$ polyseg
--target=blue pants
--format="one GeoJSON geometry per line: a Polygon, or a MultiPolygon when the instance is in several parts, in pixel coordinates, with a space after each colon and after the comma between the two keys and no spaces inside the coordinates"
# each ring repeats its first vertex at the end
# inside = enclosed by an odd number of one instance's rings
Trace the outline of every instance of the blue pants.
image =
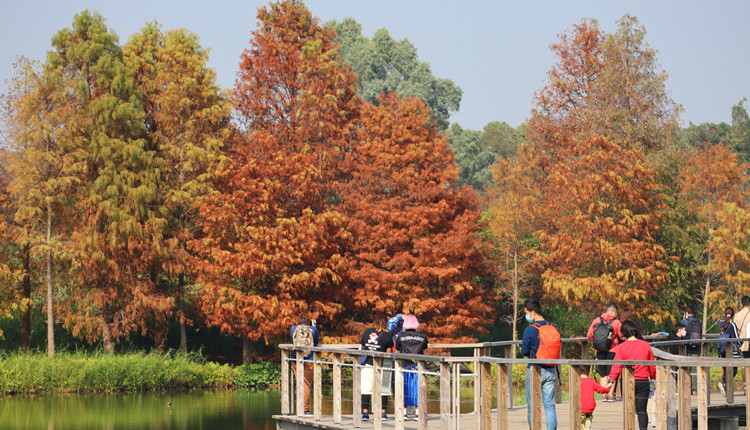
{"type": "MultiPolygon", "coordinates": [[[[556,371],[554,367],[547,368],[541,367],[541,382],[542,398],[545,411],[547,430],[557,430],[557,421],[555,405],[555,393],[554,393],[556,378],[556,371]]],[[[531,428],[531,410],[530,406],[531,394],[531,373],[527,368],[526,383],[527,420],[531,428]]]]}
{"type": "MultiPolygon", "coordinates": [[[[404,378],[404,406],[418,406],[418,373],[404,372],[403,376],[404,378]]],[[[405,367],[405,370],[416,370],[418,366],[414,365],[413,366],[405,367]]]]}

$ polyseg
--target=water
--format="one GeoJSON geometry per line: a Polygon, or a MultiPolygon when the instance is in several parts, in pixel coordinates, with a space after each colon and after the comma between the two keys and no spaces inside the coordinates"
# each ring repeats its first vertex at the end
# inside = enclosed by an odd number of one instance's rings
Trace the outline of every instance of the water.
{"type": "Polygon", "coordinates": [[[275,430],[275,423],[271,417],[280,413],[280,395],[278,390],[255,391],[247,390],[187,391],[112,394],[61,395],[39,396],[10,396],[0,398],[0,429],[32,429],[65,430],[70,429],[139,430],[144,429],[167,430],[229,429],[275,430]]]}

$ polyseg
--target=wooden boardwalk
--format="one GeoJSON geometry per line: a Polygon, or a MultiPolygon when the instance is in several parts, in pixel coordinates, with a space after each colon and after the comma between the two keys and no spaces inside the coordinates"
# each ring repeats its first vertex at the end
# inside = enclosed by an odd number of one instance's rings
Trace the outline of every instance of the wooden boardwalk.
{"type": "MultiPolygon", "coordinates": [[[[594,414],[593,429],[604,430],[623,430],[623,405],[621,401],[606,403],[599,400],[594,414]]],[[[300,425],[300,428],[343,429],[355,429],[351,415],[343,416],[341,424],[334,424],[332,415],[323,416],[320,421],[316,421],[311,417],[281,416],[274,416],[276,420],[300,425]]],[[[527,410],[525,406],[519,406],[509,410],[508,429],[528,429],[527,418],[527,410]]],[[[558,421],[558,430],[571,430],[569,403],[565,402],[556,404],[556,410],[558,421]]],[[[458,429],[474,430],[480,427],[478,414],[474,413],[461,414],[458,429]]],[[[431,414],[428,418],[428,429],[437,430],[450,430],[443,428],[439,414],[431,414]]],[[[726,405],[724,396],[719,393],[711,393],[711,406],[726,405]]],[[[655,401],[649,401],[650,423],[652,427],[656,421],[655,401]]],[[[382,422],[382,429],[395,429],[395,422],[390,415],[389,420],[382,422]]],[[[403,424],[405,429],[418,430],[418,423],[414,421],[407,421],[403,424]]],[[[746,397],[738,392],[735,396],[735,404],[742,406],[746,397]]],[[[362,423],[361,429],[372,429],[376,426],[373,421],[362,423]]],[[[497,428],[496,415],[493,410],[492,429],[497,428]]],[[[693,406],[697,406],[697,399],[694,395],[692,402],[693,406]]],[[[281,428],[292,428],[281,425],[281,428]]]]}

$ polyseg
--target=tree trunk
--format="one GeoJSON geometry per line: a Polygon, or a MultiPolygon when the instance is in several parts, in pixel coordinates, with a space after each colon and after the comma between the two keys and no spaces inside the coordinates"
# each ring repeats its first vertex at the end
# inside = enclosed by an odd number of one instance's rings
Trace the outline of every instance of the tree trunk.
{"type": "Polygon", "coordinates": [[[512,279],[513,289],[513,310],[512,333],[512,340],[517,340],[517,331],[518,309],[518,267],[517,256],[518,252],[516,249],[514,252],[514,270],[512,279]]]}
{"type": "Polygon", "coordinates": [[[31,304],[31,289],[30,272],[31,270],[30,245],[27,244],[24,249],[23,259],[24,271],[24,276],[22,281],[23,295],[24,299],[26,300],[28,305],[22,316],[21,332],[22,342],[22,348],[24,351],[28,351],[30,347],[30,336],[31,326],[30,322],[31,304]]]}
{"type": "Polygon", "coordinates": [[[243,358],[243,364],[252,363],[253,361],[252,352],[251,347],[252,343],[249,338],[245,334],[243,337],[243,344],[242,348],[243,358]]]}
{"type": "Polygon", "coordinates": [[[179,292],[178,305],[178,312],[180,335],[180,349],[183,355],[187,356],[188,352],[187,343],[186,327],[185,308],[185,301],[184,274],[181,273],[178,278],[178,288],[179,292]]]}
{"type": "Polygon", "coordinates": [[[53,305],[52,265],[51,236],[51,223],[52,219],[50,202],[48,200],[47,205],[47,210],[46,241],[47,249],[46,251],[47,277],[46,281],[47,285],[47,336],[48,354],[49,358],[54,358],[55,350],[54,328],[53,305]]]}
{"type": "Polygon", "coordinates": [[[706,274],[706,281],[703,299],[703,308],[702,329],[702,333],[706,333],[707,328],[708,310],[708,298],[710,291],[710,274],[706,274]]]}
{"type": "Polygon", "coordinates": [[[104,310],[103,316],[102,339],[104,352],[107,354],[111,354],[114,352],[114,348],[113,341],[110,329],[108,324],[109,322],[109,314],[107,310],[104,310]]]}

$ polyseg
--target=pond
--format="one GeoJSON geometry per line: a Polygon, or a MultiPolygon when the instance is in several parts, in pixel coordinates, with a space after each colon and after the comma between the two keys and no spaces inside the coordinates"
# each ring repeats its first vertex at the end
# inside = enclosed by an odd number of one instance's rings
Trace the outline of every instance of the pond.
{"type": "Polygon", "coordinates": [[[231,429],[276,430],[272,415],[280,413],[280,395],[278,390],[253,391],[249,390],[233,390],[207,391],[180,391],[104,394],[29,396],[12,396],[0,397],[0,429],[44,429],[53,430],[82,429],[129,430],[154,429],[158,430],[231,429]]]}

